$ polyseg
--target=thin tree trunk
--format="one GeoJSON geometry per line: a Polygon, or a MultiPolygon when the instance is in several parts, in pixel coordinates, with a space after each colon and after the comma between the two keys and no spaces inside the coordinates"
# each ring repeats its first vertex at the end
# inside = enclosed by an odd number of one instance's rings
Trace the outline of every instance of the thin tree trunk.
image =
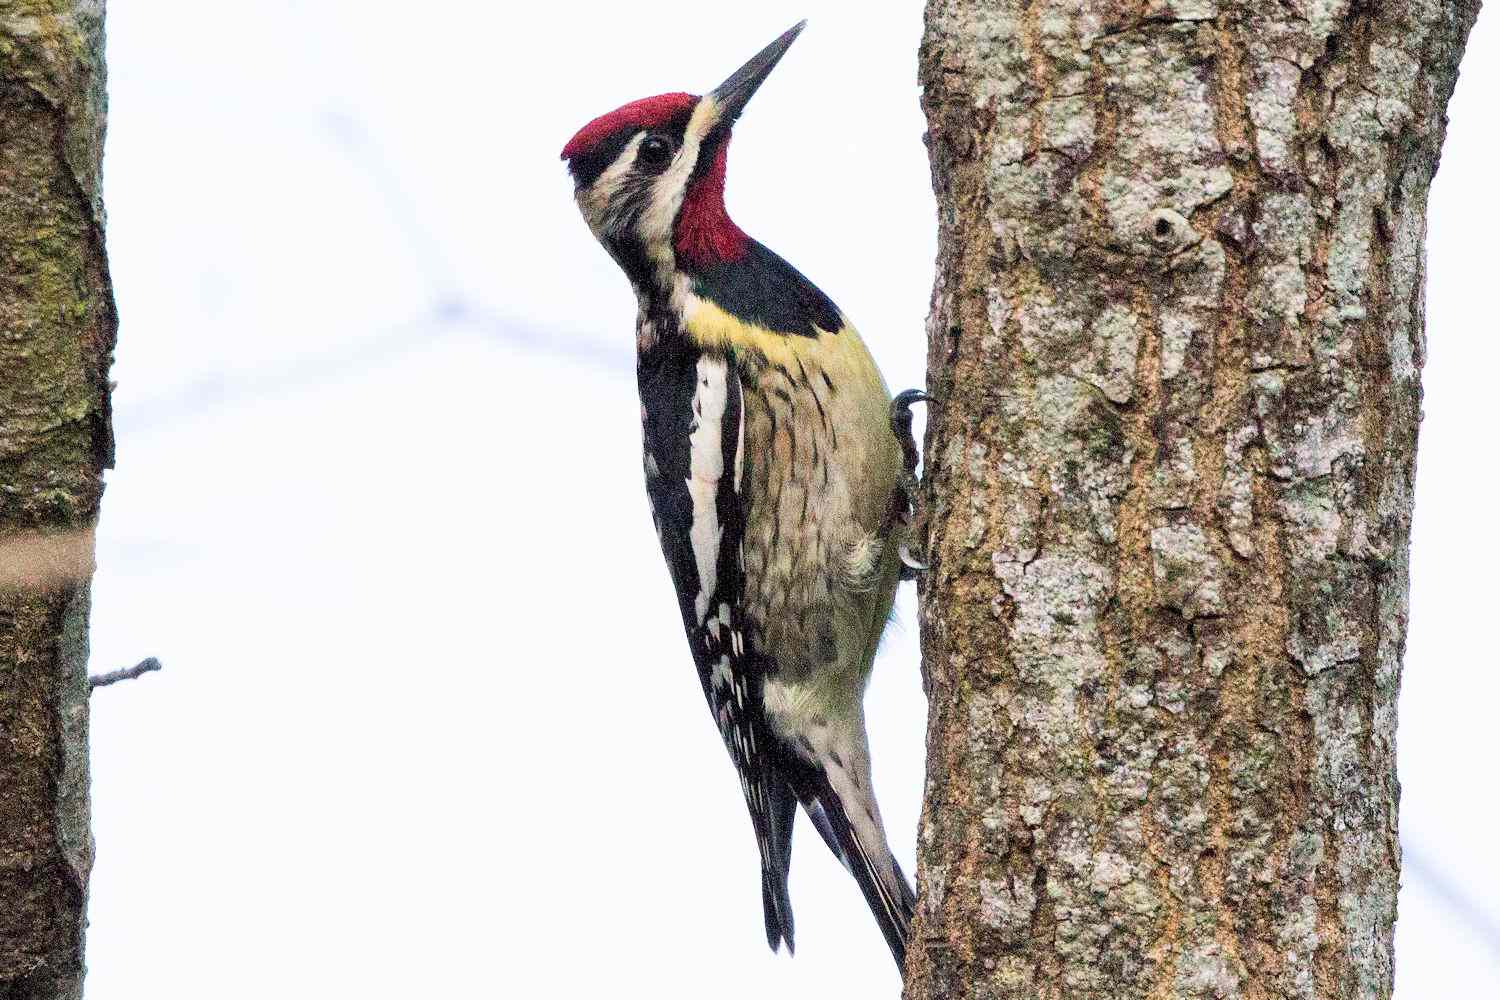
{"type": "Polygon", "coordinates": [[[928,786],[919,842],[919,908],[907,984],[908,998],[1388,998],[1398,876],[1395,708],[1407,616],[1408,545],[1423,352],[1423,217],[1459,60],[1478,0],[1139,0],[929,0],[920,67],[940,222],[940,254],[929,329],[929,379],[937,394],[927,443],[931,570],[923,585],[921,623],[930,701],[928,786]]]}
{"type": "Polygon", "coordinates": [[[86,889],[94,850],[89,827],[87,638],[93,526],[112,450],[107,374],[117,326],[105,258],[99,180],[104,122],[103,3],[57,0],[0,0],[0,998],[23,1000],[82,997],[86,889]]]}

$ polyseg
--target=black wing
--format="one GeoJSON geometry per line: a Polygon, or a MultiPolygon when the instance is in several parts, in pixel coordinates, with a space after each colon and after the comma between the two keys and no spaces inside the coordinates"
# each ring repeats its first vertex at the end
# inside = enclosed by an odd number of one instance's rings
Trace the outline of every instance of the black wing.
{"type": "Polygon", "coordinates": [[[844,326],[844,320],[834,303],[797,269],[759,242],[750,240],[744,257],[692,269],[694,291],[744,322],[783,334],[816,337],[819,329],[835,334],[844,326]]]}
{"type": "Polygon", "coordinates": [[[686,634],[709,707],[739,775],[760,851],[767,940],[774,951],[782,940],[793,949],[793,923],[787,888],[792,824],[797,798],[774,766],[774,738],[765,721],[762,698],[764,665],[746,642],[743,618],[742,542],[747,506],[740,488],[749,474],[743,447],[743,395],[734,355],[706,353],[671,337],[644,351],[638,359],[646,482],[657,532],[676,589],[686,634]]]}

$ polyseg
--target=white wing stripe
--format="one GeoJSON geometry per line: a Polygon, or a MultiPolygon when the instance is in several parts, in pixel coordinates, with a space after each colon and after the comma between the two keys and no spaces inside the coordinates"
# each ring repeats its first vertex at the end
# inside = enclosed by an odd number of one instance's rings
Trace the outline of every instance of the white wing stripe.
{"type": "MultiPolygon", "coordinates": [[[[734,488],[737,494],[741,492],[744,456],[744,442],[745,420],[742,414],[738,422],[736,444],[736,450],[733,457],[734,479],[734,488]]],[[[740,389],[739,398],[743,401],[743,389],[742,384],[738,388],[740,389]]]]}
{"type": "Polygon", "coordinates": [[[693,424],[689,439],[690,453],[690,474],[686,482],[692,503],[692,523],[689,536],[695,558],[700,589],[695,602],[697,621],[701,624],[705,622],[710,601],[717,584],[717,566],[722,530],[718,515],[718,487],[725,470],[723,450],[722,424],[727,406],[726,364],[723,359],[701,357],[697,363],[697,383],[693,400],[693,424]]]}

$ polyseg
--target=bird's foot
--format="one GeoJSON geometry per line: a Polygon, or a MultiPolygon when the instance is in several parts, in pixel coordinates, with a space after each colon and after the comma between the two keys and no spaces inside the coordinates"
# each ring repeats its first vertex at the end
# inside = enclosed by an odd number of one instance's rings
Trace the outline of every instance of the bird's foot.
{"type": "Polygon", "coordinates": [[[930,569],[929,564],[919,561],[911,554],[909,545],[903,543],[899,548],[899,557],[902,565],[901,578],[905,580],[914,579],[920,574],[930,569]]]}
{"type": "Polygon", "coordinates": [[[917,518],[918,481],[915,472],[921,456],[912,433],[913,416],[910,408],[914,403],[930,401],[931,397],[923,390],[909,389],[898,394],[890,404],[890,425],[902,450],[903,472],[893,503],[893,528],[898,531],[903,539],[899,546],[899,554],[901,565],[901,579],[910,581],[929,568],[928,564],[911,553],[911,541],[917,534],[914,528],[917,518]]]}
{"type": "Polygon", "coordinates": [[[898,394],[890,403],[890,420],[891,428],[902,448],[904,470],[909,475],[914,475],[920,455],[912,433],[913,416],[910,409],[913,403],[930,401],[931,397],[926,392],[916,389],[908,389],[898,394]]]}

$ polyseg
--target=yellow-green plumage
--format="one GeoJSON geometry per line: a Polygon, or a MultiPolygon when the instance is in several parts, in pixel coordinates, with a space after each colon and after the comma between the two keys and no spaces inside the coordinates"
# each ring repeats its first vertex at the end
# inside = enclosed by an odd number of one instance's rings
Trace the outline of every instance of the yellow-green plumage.
{"type": "Polygon", "coordinates": [[[900,448],[890,426],[888,389],[857,332],[847,323],[837,332],[819,331],[816,337],[791,336],[746,323],[706,300],[696,300],[687,309],[684,330],[702,349],[732,351],[744,394],[747,518],[744,540],[747,612],[771,654],[801,695],[803,683],[811,682],[857,707],[883,624],[889,615],[900,570],[892,509],[902,470],[900,448]]]}

